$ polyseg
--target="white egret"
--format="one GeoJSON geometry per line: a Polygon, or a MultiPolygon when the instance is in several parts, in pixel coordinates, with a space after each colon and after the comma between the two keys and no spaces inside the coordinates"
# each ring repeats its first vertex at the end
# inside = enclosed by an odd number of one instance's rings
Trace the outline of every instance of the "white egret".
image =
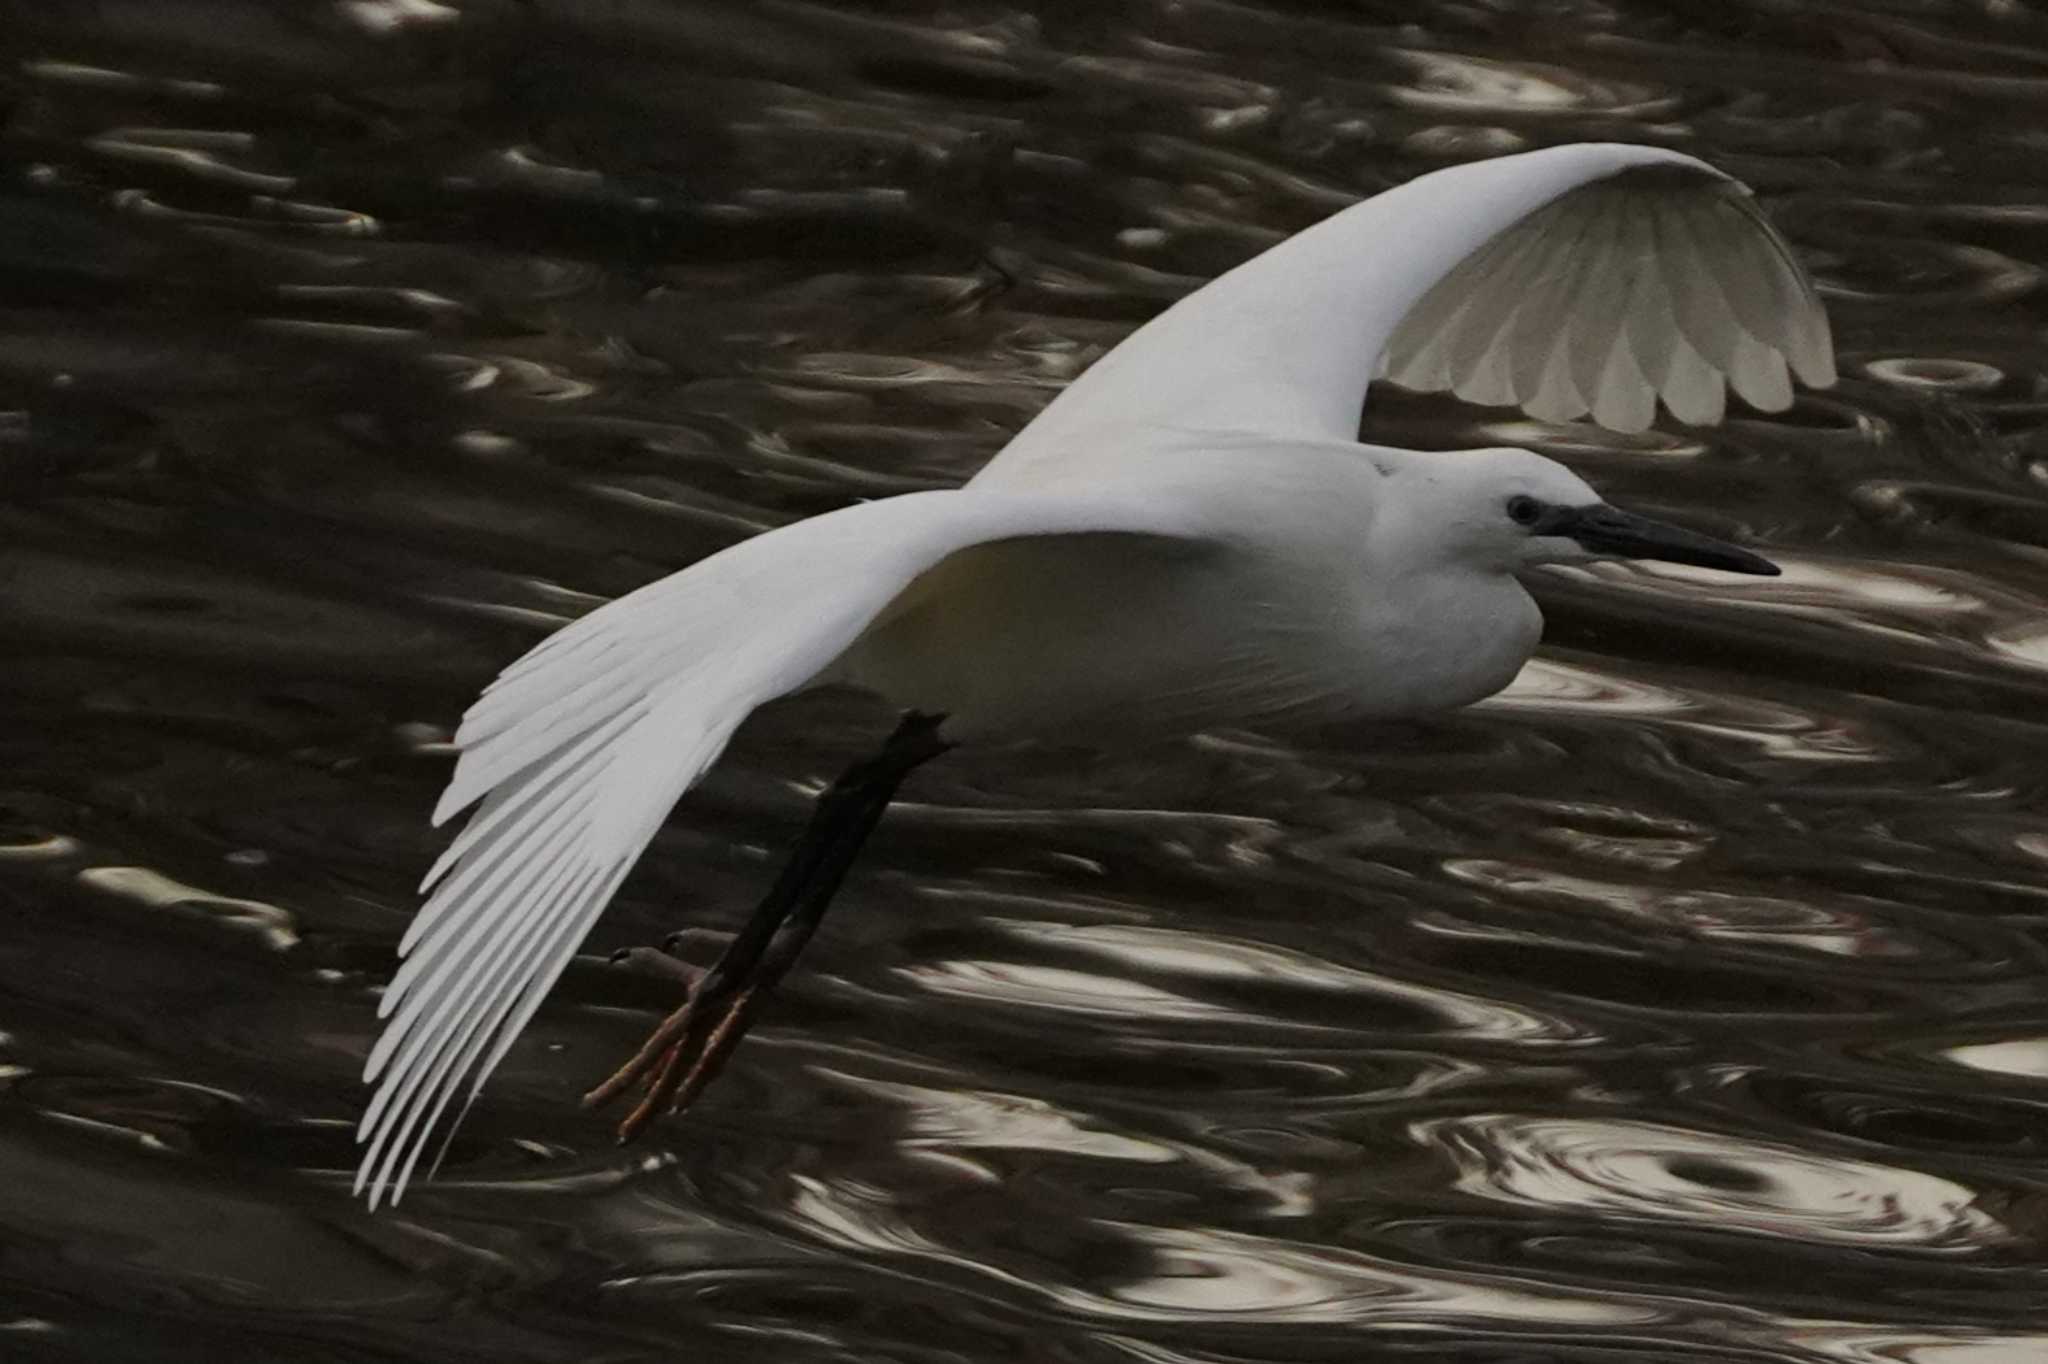
{"type": "Polygon", "coordinates": [[[1790,373],[1819,386],[1834,380],[1829,326],[1809,280],[1743,186],[1695,158],[1651,147],[1582,143],[1440,170],[1347,209],[1226,274],[1162,313],[1080,376],[965,487],[855,505],[755,537],[593,611],[511,664],[466,713],[455,739],[462,754],[433,822],[482,803],[425,880],[433,894],[406,932],[365,1074],[376,1087],[361,1121],[358,1190],[398,1198],[453,1095],[474,1100],[678,797],[715,761],[740,720],[767,700],[829,680],[872,687],[908,715],[883,749],[828,790],[782,876],[714,968],[595,1100],[647,1085],[621,1135],[696,1095],[744,1031],[755,1005],[807,939],[863,839],[910,768],[961,740],[1042,734],[1157,734],[1309,716],[1397,716],[1466,704],[1506,686],[1537,644],[1542,620],[1515,574],[1534,565],[1609,557],[1662,559],[1744,573],[1777,572],[1754,553],[1615,509],[1563,466],[1516,448],[1425,454],[1359,444],[1358,417],[1370,377],[1631,431],[1649,426],[1659,400],[1682,422],[1718,422],[1727,388],[1764,411],[1791,403],[1790,373]]]}

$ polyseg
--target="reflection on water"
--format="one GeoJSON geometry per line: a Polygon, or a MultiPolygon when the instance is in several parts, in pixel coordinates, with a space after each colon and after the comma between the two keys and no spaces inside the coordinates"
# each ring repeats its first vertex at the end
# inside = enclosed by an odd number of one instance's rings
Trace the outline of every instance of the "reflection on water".
{"type": "Polygon", "coordinates": [[[0,803],[0,1083],[7,1093],[0,1357],[34,1359],[1233,1361],[1297,1359],[2012,1364],[2048,1358],[2042,1320],[2048,712],[2048,456],[2037,333],[2048,22],[2021,5],[1302,5],[1264,0],[1126,6],[569,4],[548,0],[179,1],[4,8],[13,43],[0,82],[0,618],[9,640],[0,803]],[[883,718],[845,696],[777,706],[675,819],[450,1150],[440,1181],[372,1220],[343,1197],[377,990],[439,840],[423,823],[448,761],[448,724],[497,665],[594,604],[761,529],[851,501],[959,482],[1107,345],[1196,283],[1360,195],[1468,156],[1609,136],[1695,149],[1748,179],[1818,271],[1841,342],[1843,382],[1778,416],[1626,437],[1386,391],[1367,431],[1422,447],[1518,442],[1567,460],[1619,500],[1768,544],[1785,577],[1735,581],[1662,565],[1546,573],[1549,647],[1506,694],[1465,713],[1291,741],[1227,732],[1140,754],[968,753],[921,773],[785,997],[692,1118],[624,1151],[572,1103],[668,998],[603,955],[677,926],[731,927],[816,787],[883,718]]]}
{"type": "Polygon", "coordinates": [[[1474,1195],[1523,1204],[1555,1206],[1604,1220],[1646,1218],[1739,1232],[1848,1243],[1889,1242],[1926,1246],[1979,1247],[2005,1239],[2004,1228],[1975,1208],[1971,1191],[1939,1178],[1703,1132],[1625,1120],[1534,1119],[1502,1114],[1481,1114],[1419,1123],[1417,1138],[1444,1149],[1459,1169],[1458,1188],[1474,1195]]]}

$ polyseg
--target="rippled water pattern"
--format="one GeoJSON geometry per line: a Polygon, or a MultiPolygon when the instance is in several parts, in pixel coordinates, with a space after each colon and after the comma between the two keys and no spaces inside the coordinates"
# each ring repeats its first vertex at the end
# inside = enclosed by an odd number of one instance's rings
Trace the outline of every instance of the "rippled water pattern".
{"type": "Polygon", "coordinates": [[[704,5],[637,0],[17,0],[0,6],[0,630],[4,630],[0,984],[0,1356],[9,1360],[822,1361],[2014,1364],[2048,1359],[2048,1008],[2042,972],[2048,909],[2048,413],[2040,346],[2048,220],[2048,17],[2014,0],[1507,4],[1222,0],[704,5]],[[1452,160],[1610,136],[1687,148],[1748,179],[1817,272],[1840,337],[1844,381],[1781,416],[1626,438],[1385,391],[1367,433],[1420,446],[1520,442],[1565,458],[1618,500],[1759,541],[1788,568],[1776,582],[1610,567],[1546,578],[1549,644],[1510,693],[1469,713],[1294,742],[1218,732],[1162,751],[965,753],[920,773],[772,1015],[696,1113],[623,1151],[573,1101],[670,1002],[665,987],[604,964],[612,947],[736,924],[816,787],[887,722],[857,697],[806,698],[765,714],[669,827],[465,1127],[439,1180],[373,1220],[345,1198],[362,1055],[422,869],[452,720],[489,674],[561,620],[755,531],[862,498],[959,482],[1090,359],[1171,298],[1350,200],[1452,160]]]}

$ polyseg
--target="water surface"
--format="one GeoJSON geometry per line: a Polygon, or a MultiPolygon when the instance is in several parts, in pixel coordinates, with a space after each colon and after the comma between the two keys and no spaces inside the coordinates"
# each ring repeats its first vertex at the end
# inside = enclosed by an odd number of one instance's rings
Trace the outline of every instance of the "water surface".
{"type": "Polygon", "coordinates": [[[2016,3],[1579,3],[669,4],[648,0],[110,0],[0,6],[0,715],[0,1250],[0,1357],[42,1360],[940,1361],[2005,1364],[2048,1358],[2047,1000],[2048,402],[2039,361],[2048,174],[2048,21],[2016,3]],[[872,703],[822,696],[771,709],[675,817],[461,1132],[440,1179],[373,1219],[345,1197],[377,991],[439,838],[426,828],[455,716],[493,671],[565,619],[748,534],[857,499],[959,483],[1105,346],[1200,281],[1358,197],[1455,160],[1592,137],[1692,150],[1750,181],[1822,281],[1845,378],[1784,414],[1632,437],[1376,390],[1365,434],[1424,447],[1519,442],[1566,459],[1616,500],[1760,543],[1788,569],[1776,582],[1621,567],[1548,576],[1546,650],[1506,696],[1462,714],[1286,741],[1222,732],[1146,753],[965,753],[921,772],[774,1011],[696,1112],[623,1151],[573,1103],[670,1001],[606,953],[743,916],[814,789],[888,723],[872,703]]]}

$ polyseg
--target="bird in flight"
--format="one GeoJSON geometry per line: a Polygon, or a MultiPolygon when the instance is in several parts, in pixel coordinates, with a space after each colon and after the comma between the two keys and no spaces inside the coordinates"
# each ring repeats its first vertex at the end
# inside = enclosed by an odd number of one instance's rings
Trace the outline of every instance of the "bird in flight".
{"type": "Polygon", "coordinates": [[[586,1097],[594,1105],[640,1090],[621,1139],[702,1092],[814,930],[863,841],[910,770],[959,743],[1045,736],[1121,741],[1230,725],[1415,714],[1472,703],[1508,685],[1539,641],[1542,617],[1516,575],[1533,566],[1613,558],[1655,559],[1755,575],[1778,570],[1751,551],[1613,507],[1565,467],[1521,448],[1422,453],[1359,443],[1359,412],[1371,378],[1625,431],[1648,428],[1660,402],[1679,422],[1718,423],[1730,391],[1764,412],[1790,406],[1792,376],[1817,387],[1835,380],[1831,333],[1809,277],[1743,185],[1693,157],[1649,146],[1573,144],[1439,170],[1341,211],[1189,294],[1094,363],[965,486],[857,504],[756,536],[594,610],[511,663],[467,712],[454,739],[461,755],[432,822],[477,808],[424,880],[431,895],[404,935],[364,1077],[375,1086],[360,1123],[356,1193],[398,1199],[454,1096],[474,1101],[672,807],[761,703],[816,685],[845,682],[879,692],[904,718],[883,745],[827,788],[777,880],[718,960],[626,1064],[586,1097]]]}

